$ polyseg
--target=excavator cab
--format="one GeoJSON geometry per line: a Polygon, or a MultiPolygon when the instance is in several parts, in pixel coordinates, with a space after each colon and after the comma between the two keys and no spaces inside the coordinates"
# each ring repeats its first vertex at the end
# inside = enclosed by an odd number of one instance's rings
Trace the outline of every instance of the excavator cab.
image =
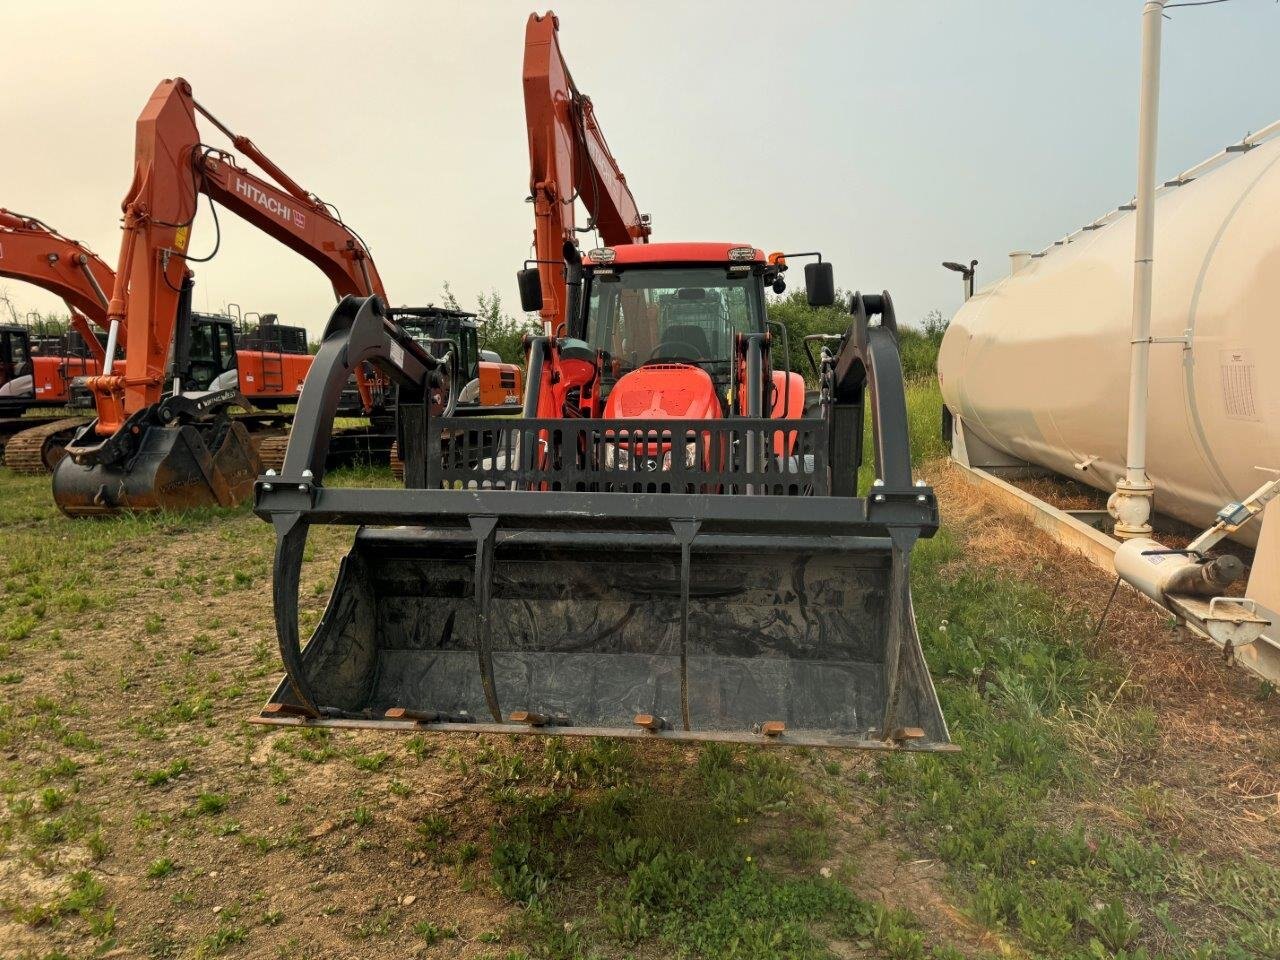
{"type": "Polygon", "coordinates": [[[21,413],[33,404],[34,398],[30,339],[27,329],[17,324],[0,325],[0,412],[21,413]]]}
{"type": "Polygon", "coordinates": [[[822,342],[821,403],[806,416],[800,375],[777,367],[762,294],[767,269],[759,250],[739,245],[648,245],[587,258],[565,335],[530,340],[524,413],[519,419],[461,418],[419,401],[440,361],[385,322],[377,301],[345,300],[331,321],[301,401],[281,476],[258,482],[255,510],[277,528],[274,608],[286,676],[258,720],[269,723],[781,743],[889,749],[946,750],[950,742],[917,636],[908,581],[911,548],[939,523],[933,492],[911,478],[904,393],[890,298],[854,296],[847,333],[822,342]],[[355,362],[371,362],[400,383],[406,490],[331,488],[323,484],[324,451],[339,386],[355,362]],[[317,522],[359,525],[322,620],[304,647],[297,624],[300,571],[309,527],[317,522]],[[858,489],[867,407],[876,435],[875,481],[858,489]]]}
{"type": "Polygon", "coordinates": [[[198,391],[221,389],[236,385],[237,359],[237,348],[233,323],[230,317],[197,313],[192,315],[186,361],[186,373],[183,378],[191,390],[198,391]]]}

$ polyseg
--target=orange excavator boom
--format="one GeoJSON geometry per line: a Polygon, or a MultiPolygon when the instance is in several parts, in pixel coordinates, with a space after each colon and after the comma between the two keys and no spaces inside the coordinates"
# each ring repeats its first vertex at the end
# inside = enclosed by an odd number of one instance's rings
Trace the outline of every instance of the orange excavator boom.
{"type": "Polygon", "coordinates": [[[124,234],[114,288],[109,305],[107,322],[123,329],[130,343],[143,345],[129,349],[123,375],[105,376],[91,384],[98,401],[98,434],[110,435],[130,416],[160,400],[188,264],[192,228],[200,192],[317,265],[332,283],[337,299],[349,294],[385,297],[385,289],[364,243],[318,197],[304,190],[247,139],[233,134],[194,99],[189,82],[178,78],[161,82],[137,120],[134,179],[124,201],[124,234]],[[233,138],[233,143],[274,178],[276,184],[239,166],[229,153],[204,145],[197,126],[197,112],[233,138]]]}
{"type": "MultiPolygon", "coordinates": [[[[526,24],[523,71],[523,86],[531,167],[530,194],[535,210],[535,258],[545,266],[563,263],[565,244],[578,245],[574,200],[581,200],[591,220],[583,230],[596,230],[606,246],[647,242],[651,232],[650,218],[641,212],[623,174],[600,129],[591,99],[577,90],[558,43],[558,18],[550,11],[543,15],[532,14],[526,24]]],[[[543,294],[542,319],[556,329],[567,317],[568,294],[564,269],[540,270],[543,294]]]]}
{"type": "Polygon", "coordinates": [[[114,287],[115,275],[111,268],[87,246],[63,235],[37,218],[0,208],[0,276],[30,283],[62,298],[70,311],[72,325],[100,363],[105,355],[89,324],[95,324],[105,331],[108,327],[107,314],[107,292],[114,287]]]}
{"type": "MultiPolygon", "coordinates": [[[[210,259],[191,255],[191,235],[201,193],[211,200],[213,209],[224,207],[320,267],[340,299],[351,294],[385,301],[385,290],[365,244],[329,206],[289,177],[246,138],[237,136],[195,100],[189,83],[178,77],[159,83],[136,123],[134,176],[123,203],[123,238],[108,310],[107,372],[86,379],[98,417],[69,443],[53,479],[55,503],[70,515],[191,507],[214,503],[230,506],[243,500],[263,466],[243,424],[226,416],[230,407],[247,403],[239,388],[226,387],[190,393],[176,376],[172,393],[167,392],[170,357],[178,370],[190,340],[192,274],[188,265],[210,259]],[[266,176],[245,169],[227,152],[202,142],[197,114],[217,126],[266,176]],[[130,343],[124,361],[112,365],[117,335],[130,343]]],[[[365,413],[375,412],[373,386],[360,368],[355,375],[365,413]]]]}

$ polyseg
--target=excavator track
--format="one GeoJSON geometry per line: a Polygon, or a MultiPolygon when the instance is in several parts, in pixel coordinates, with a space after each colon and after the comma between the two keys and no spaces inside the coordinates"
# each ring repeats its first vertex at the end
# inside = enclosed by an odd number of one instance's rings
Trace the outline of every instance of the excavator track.
{"type": "Polygon", "coordinates": [[[287,448],[289,437],[287,433],[267,435],[258,440],[256,444],[258,455],[262,463],[263,470],[271,469],[279,472],[282,468],[287,448]]]}
{"type": "Polygon", "coordinates": [[[65,446],[72,438],[76,430],[88,422],[83,418],[66,418],[16,433],[6,443],[4,449],[4,463],[16,473],[34,475],[51,473],[65,454],[65,446]]]}
{"type": "MultiPolygon", "coordinates": [[[[358,427],[334,431],[328,465],[333,466],[360,462],[371,463],[384,463],[385,437],[365,427],[358,427]]],[[[264,471],[270,469],[279,473],[283,466],[289,440],[288,433],[266,435],[254,441],[264,471]]],[[[398,458],[398,446],[393,441],[390,452],[392,469],[398,479],[403,480],[404,470],[403,462],[398,458]]]]}

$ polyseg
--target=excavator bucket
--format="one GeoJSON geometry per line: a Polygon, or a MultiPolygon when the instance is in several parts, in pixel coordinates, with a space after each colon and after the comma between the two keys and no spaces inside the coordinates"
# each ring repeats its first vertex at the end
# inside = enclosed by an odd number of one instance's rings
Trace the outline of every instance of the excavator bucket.
{"type": "MultiPolygon", "coordinates": [[[[917,635],[910,594],[909,559],[913,542],[937,528],[936,504],[928,487],[884,481],[869,498],[850,494],[836,474],[830,423],[822,419],[652,420],[637,428],[606,419],[510,420],[431,416],[401,397],[407,489],[328,489],[319,480],[327,428],[309,379],[281,476],[258,482],[256,509],[277,527],[275,605],[286,676],[259,718],[262,722],[469,731],[522,732],[936,750],[951,746],[917,635]],[[298,585],[309,525],[335,522],[361,525],[340,570],[326,612],[304,648],[298,630],[298,585]]],[[[315,364],[334,363],[331,385],[340,382],[342,356],[325,345],[315,364]]],[[[905,409],[899,424],[880,423],[881,444],[893,429],[905,432],[905,409]]]]}
{"type": "Polygon", "coordinates": [[[168,400],[158,408],[141,411],[114,435],[103,439],[94,435],[92,423],[85,427],[67,447],[67,454],[58,464],[53,477],[54,501],[69,516],[105,515],[120,512],[170,511],[209,506],[234,506],[249,498],[262,466],[245,426],[222,414],[204,418],[174,417],[173,405],[180,401],[168,400]],[[162,408],[169,416],[160,416],[162,408]]]}

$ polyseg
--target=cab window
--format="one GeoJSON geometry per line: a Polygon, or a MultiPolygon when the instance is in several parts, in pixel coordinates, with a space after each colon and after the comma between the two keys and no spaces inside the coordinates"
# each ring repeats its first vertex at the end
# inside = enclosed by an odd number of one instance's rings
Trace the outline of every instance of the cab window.
{"type": "Polygon", "coordinates": [[[586,325],[587,341],[594,347],[605,350],[628,370],[649,362],[673,361],[730,366],[735,333],[760,331],[764,326],[757,281],[749,272],[733,273],[722,267],[672,268],[635,268],[594,273],[589,290],[586,325]]]}

